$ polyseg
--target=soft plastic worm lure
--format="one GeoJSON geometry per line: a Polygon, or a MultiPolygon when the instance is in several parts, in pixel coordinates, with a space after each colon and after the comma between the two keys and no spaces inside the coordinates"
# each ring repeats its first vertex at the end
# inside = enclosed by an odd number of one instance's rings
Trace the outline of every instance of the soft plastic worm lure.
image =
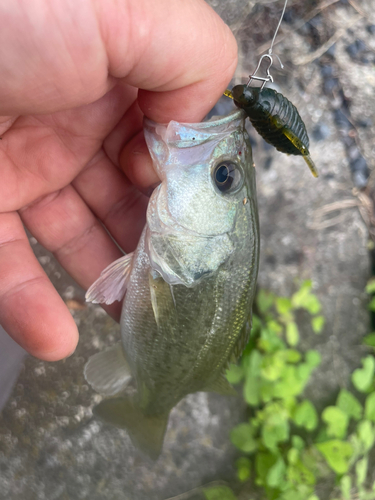
{"type": "Polygon", "coordinates": [[[272,89],[268,88],[263,89],[247,87],[246,85],[237,85],[232,90],[233,99],[236,105],[245,110],[253,126],[266,142],[272,145],[281,152],[296,155],[302,155],[314,176],[318,178],[318,173],[314,163],[309,153],[309,140],[305,125],[295,106],[284,96],[272,89]]]}
{"type": "Polygon", "coordinates": [[[264,87],[267,82],[273,82],[273,78],[270,73],[270,69],[273,63],[272,48],[285,11],[287,0],[286,0],[283,11],[268,53],[262,56],[254,73],[250,76],[247,85],[236,85],[231,91],[227,90],[224,94],[233,99],[237,107],[245,110],[253,126],[266,142],[272,145],[278,150],[284,153],[303,156],[313,175],[318,178],[318,173],[309,151],[309,140],[305,125],[297,109],[286,97],[272,89],[264,87]],[[255,76],[264,58],[269,58],[269,63],[265,77],[255,76]],[[260,88],[250,87],[251,80],[259,80],[263,82],[260,88]]]}

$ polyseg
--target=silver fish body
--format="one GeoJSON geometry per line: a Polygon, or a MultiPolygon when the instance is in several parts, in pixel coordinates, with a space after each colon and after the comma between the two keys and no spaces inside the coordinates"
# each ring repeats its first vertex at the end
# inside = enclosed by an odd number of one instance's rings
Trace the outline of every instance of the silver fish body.
{"type": "MultiPolygon", "coordinates": [[[[163,126],[145,119],[144,127],[146,140],[161,183],[154,191],[149,202],[146,225],[134,255],[125,257],[127,271],[122,273],[123,282],[119,289],[126,290],[121,317],[122,346],[125,358],[120,354],[107,353],[108,364],[98,354],[86,368],[86,378],[100,391],[100,370],[107,372],[104,393],[114,395],[123,390],[124,395],[105,400],[97,407],[97,413],[106,420],[126,428],[135,443],[150,455],[156,457],[160,452],[170,410],[186,395],[198,391],[214,391],[228,395],[232,390],[223,375],[229,360],[237,357],[246,344],[258,269],[259,239],[255,178],[250,144],[244,125],[246,114],[242,111],[236,111],[225,117],[197,124],[181,124],[173,121],[163,126]],[[126,387],[132,377],[137,390],[131,394],[126,387]],[[118,365],[117,380],[113,372],[118,365]]],[[[105,272],[88,293],[89,300],[102,301],[109,296],[119,298],[119,290],[112,294],[111,283],[112,272],[105,272]]],[[[121,272],[121,264],[115,269],[115,282],[121,272]]]]}

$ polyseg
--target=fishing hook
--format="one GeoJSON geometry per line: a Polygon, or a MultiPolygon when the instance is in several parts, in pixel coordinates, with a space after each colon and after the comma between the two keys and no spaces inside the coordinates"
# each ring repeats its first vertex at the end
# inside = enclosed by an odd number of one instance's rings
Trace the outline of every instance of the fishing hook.
{"type": "MultiPolygon", "coordinates": [[[[257,80],[263,82],[260,88],[260,92],[264,88],[265,84],[270,81],[272,82],[274,81],[272,76],[270,73],[270,69],[273,64],[273,59],[272,52],[274,43],[279,29],[285,12],[288,0],[285,0],[284,7],[272,40],[271,45],[269,49],[267,54],[265,54],[261,57],[255,70],[252,75],[250,75],[246,86],[249,87],[252,80],[257,80]],[[259,69],[264,58],[269,58],[269,64],[266,70],[266,77],[255,76],[259,69]]],[[[284,67],[279,57],[275,54],[280,63],[281,68],[284,67]]]]}

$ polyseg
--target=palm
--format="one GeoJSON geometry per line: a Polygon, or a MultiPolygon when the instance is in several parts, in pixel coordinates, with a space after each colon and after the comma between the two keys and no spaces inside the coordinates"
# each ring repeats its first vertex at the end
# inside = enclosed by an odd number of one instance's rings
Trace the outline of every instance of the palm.
{"type": "MultiPolygon", "coordinates": [[[[105,222],[109,229],[126,251],[133,247],[139,235],[139,229],[143,224],[146,198],[132,186],[119,167],[119,155],[130,139],[142,129],[142,114],[136,106],[130,107],[135,99],[135,90],[119,85],[95,103],[71,110],[46,115],[19,117],[6,132],[0,145],[0,159],[3,177],[8,181],[0,186],[0,212],[20,210],[25,224],[42,242],[49,249],[57,253],[70,239],[79,237],[77,224],[84,214],[88,217],[90,211],[105,222]],[[115,204],[121,210],[121,202],[125,204],[130,198],[137,216],[132,212],[132,224],[136,223],[137,228],[132,231],[132,227],[126,228],[126,217],[120,229],[113,220],[115,204]],[[132,126],[127,135],[120,122],[127,110],[132,119],[132,126]],[[55,233],[52,241],[45,232],[50,230],[56,232],[56,225],[61,225],[61,236],[55,233]],[[124,241],[124,234],[130,231],[135,233],[124,241]],[[110,197],[103,190],[111,191],[110,197]],[[116,184],[117,190],[112,191],[116,184]]],[[[91,213],[90,223],[95,223],[91,213]]],[[[88,285],[86,278],[81,285],[88,285]]]]}
{"type": "MultiPolygon", "coordinates": [[[[12,270],[12,262],[22,274],[22,287],[17,279],[9,279],[2,295],[7,302],[7,310],[11,312],[15,303],[24,302],[25,284],[28,293],[38,297],[56,295],[51,285],[41,271],[35,258],[31,255],[20,219],[41,244],[51,251],[72,276],[85,288],[91,284],[103,268],[119,256],[119,251],[102,226],[101,220],[126,252],[134,248],[144,223],[144,217],[147,199],[125,176],[119,166],[118,160],[121,150],[132,144],[128,142],[140,129],[142,115],[136,105],[131,107],[135,91],[119,86],[98,101],[88,106],[49,115],[18,117],[4,134],[0,146],[0,153],[3,182],[0,186],[0,228],[11,234],[9,241],[2,247],[2,254],[6,253],[7,268],[12,270]],[[127,137],[120,119],[127,112],[131,115],[133,127],[127,137]]],[[[26,343],[26,348],[33,351],[36,346],[26,343]]]]}
{"type": "Polygon", "coordinates": [[[0,324],[29,352],[44,359],[54,360],[66,356],[75,346],[78,335],[75,323],[30,249],[24,229],[24,224],[41,244],[51,251],[70,274],[86,289],[97,277],[103,268],[120,256],[120,251],[104,228],[103,224],[126,252],[133,250],[144,225],[147,193],[158,182],[142,136],[142,111],[156,121],[199,121],[224,90],[236,67],[236,44],[229,30],[203,0],[184,2],[177,0],[97,0],[93,2],[31,0],[26,2],[12,2],[0,10],[0,47],[7,48],[0,53],[0,298],[0,324]]]}

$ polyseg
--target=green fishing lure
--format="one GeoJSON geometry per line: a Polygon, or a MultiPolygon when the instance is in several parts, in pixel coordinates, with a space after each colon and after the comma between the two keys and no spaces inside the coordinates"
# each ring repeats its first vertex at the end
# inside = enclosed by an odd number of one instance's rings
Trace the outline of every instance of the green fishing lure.
{"type": "Polygon", "coordinates": [[[312,159],[309,152],[309,140],[305,125],[296,107],[283,95],[270,88],[255,88],[244,85],[238,85],[233,88],[231,92],[234,102],[237,107],[244,109],[254,127],[264,140],[281,152],[294,155],[302,155],[314,176],[318,178],[318,172],[312,159]]]}
{"type": "Polygon", "coordinates": [[[270,69],[273,63],[272,48],[286,8],[287,0],[285,0],[284,8],[273,38],[269,51],[260,58],[257,68],[250,77],[246,85],[236,85],[232,91],[228,90],[223,93],[234,100],[235,105],[245,111],[255,129],[263,138],[267,142],[283,153],[302,156],[306,162],[314,176],[318,178],[318,172],[309,152],[309,140],[305,125],[296,107],[283,95],[270,88],[264,88],[267,82],[273,82],[273,78],[270,73],[270,69]],[[266,57],[269,61],[265,77],[256,76],[262,62],[266,57]],[[250,87],[252,80],[262,81],[261,87],[250,87]]]}

